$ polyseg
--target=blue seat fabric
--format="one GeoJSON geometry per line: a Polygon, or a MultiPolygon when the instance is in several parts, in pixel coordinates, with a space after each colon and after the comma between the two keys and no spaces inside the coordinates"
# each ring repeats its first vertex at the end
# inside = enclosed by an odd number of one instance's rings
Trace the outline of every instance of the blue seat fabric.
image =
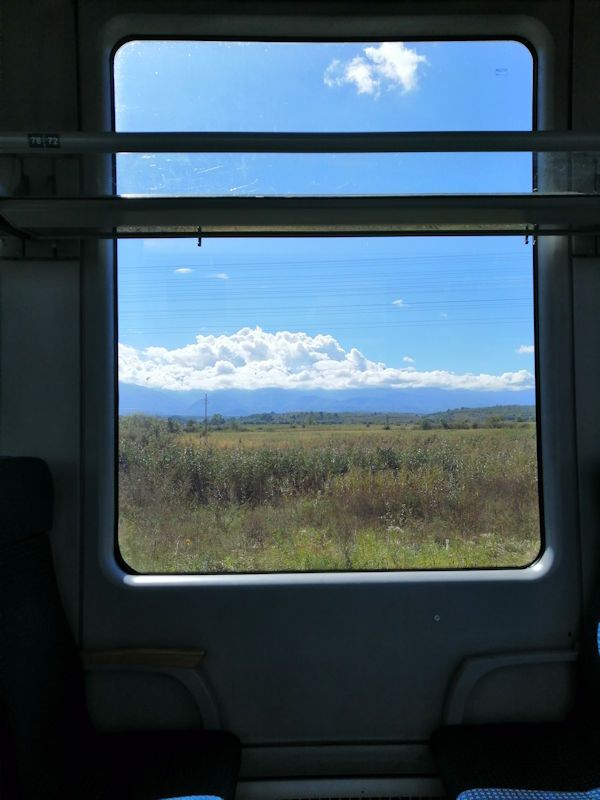
{"type": "Polygon", "coordinates": [[[485,788],[468,790],[460,794],[458,800],[600,800],[600,788],[586,792],[562,792],[529,790],[485,788]]]}

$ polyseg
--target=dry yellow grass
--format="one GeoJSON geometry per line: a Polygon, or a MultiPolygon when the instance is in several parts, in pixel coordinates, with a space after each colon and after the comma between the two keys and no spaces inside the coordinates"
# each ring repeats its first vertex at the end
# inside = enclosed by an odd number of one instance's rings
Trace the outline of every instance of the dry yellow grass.
{"type": "Polygon", "coordinates": [[[121,430],[119,543],[125,560],[139,572],[221,572],[498,567],[525,566],[535,558],[540,548],[535,426],[496,429],[456,430],[377,429],[360,426],[317,426],[308,429],[273,426],[261,430],[212,432],[207,439],[198,434],[169,433],[163,420],[127,418],[121,430]]]}

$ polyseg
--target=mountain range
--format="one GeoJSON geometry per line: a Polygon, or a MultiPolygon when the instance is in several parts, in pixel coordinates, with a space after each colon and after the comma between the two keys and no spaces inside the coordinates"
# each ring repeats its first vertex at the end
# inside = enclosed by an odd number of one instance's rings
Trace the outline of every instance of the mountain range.
{"type": "MultiPolygon", "coordinates": [[[[290,390],[274,388],[253,390],[216,390],[208,393],[208,415],[219,414],[225,417],[238,417],[257,413],[310,412],[406,412],[422,414],[439,412],[457,408],[479,408],[498,405],[535,405],[535,390],[487,392],[467,390],[419,389],[391,389],[387,388],[330,390],[290,390]]],[[[140,413],[161,416],[203,417],[205,412],[205,393],[201,391],[174,391],[148,388],[119,382],[119,410],[122,415],[140,413]]]]}

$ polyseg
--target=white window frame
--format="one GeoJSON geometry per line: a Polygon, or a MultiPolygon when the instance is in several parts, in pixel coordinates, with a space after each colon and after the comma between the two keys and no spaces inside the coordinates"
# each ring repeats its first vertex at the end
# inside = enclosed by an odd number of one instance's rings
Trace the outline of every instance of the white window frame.
{"type": "MultiPolygon", "coordinates": [[[[86,473],[93,476],[95,497],[87,501],[85,514],[86,528],[97,543],[102,572],[113,582],[128,587],[183,587],[201,585],[256,585],[325,584],[488,581],[513,582],[544,580],[560,563],[564,536],[577,522],[575,443],[573,391],[568,381],[559,384],[550,377],[558,365],[566,376],[572,371],[573,350],[569,336],[554,337],[551,330],[559,317],[562,333],[572,330],[572,309],[565,307],[564,297],[571,289],[566,262],[570,244],[564,236],[539,240],[544,262],[536,288],[539,335],[536,339],[538,382],[542,410],[540,428],[544,448],[540,465],[544,486],[544,549],[541,558],[528,568],[358,573],[311,573],[239,575],[184,575],[140,576],[126,573],[115,557],[114,496],[115,422],[114,388],[115,374],[114,351],[106,353],[106,341],[114,341],[115,305],[113,248],[105,243],[88,243],[83,247],[87,264],[84,295],[87,359],[94,359],[95,369],[90,375],[86,403],[86,473]],[[563,467],[557,470],[559,452],[563,467]]],[[[371,17],[320,18],[303,16],[275,18],[268,16],[200,17],[196,18],[150,15],[129,15],[109,17],[99,31],[97,50],[87,53],[89,78],[103,88],[98,102],[85,117],[97,123],[96,129],[110,131],[110,55],[125,39],[170,36],[174,38],[290,38],[290,30],[296,39],[331,39],[332,23],[340,40],[378,40],[384,30],[394,39],[449,38],[448,31],[453,30],[453,38],[519,38],[528,41],[536,53],[537,124],[541,129],[554,127],[554,62],[552,38],[541,21],[525,16],[398,16],[381,14],[371,17]]],[[[85,187],[97,194],[112,188],[110,159],[96,156],[85,187]]]]}

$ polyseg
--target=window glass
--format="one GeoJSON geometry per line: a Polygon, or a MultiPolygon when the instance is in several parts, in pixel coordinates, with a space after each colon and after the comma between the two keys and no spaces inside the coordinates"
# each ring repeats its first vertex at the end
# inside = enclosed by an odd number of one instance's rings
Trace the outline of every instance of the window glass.
{"type": "MultiPolygon", "coordinates": [[[[532,57],[524,44],[508,41],[467,42],[289,43],[158,41],[133,41],[120,48],[115,57],[115,100],[118,131],[279,132],[367,132],[459,130],[530,130],[532,113],[532,57]]],[[[118,155],[119,192],[123,194],[170,195],[374,194],[453,192],[526,192],[531,190],[531,153],[481,153],[285,154],[225,153],[173,154],[134,153],[118,155]]]]}
{"type": "Polygon", "coordinates": [[[167,41],[137,40],[121,45],[114,58],[116,129],[138,131],[316,132],[462,130],[530,130],[532,110],[532,58],[528,48],[516,41],[469,41],[336,43],[167,41]]]}
{"type": "MultiPolygon", "coordinates": [[[[512,237],[364,237],[354,238],[232,238],[195,240],[157,239],[120,241],[118,250],[119,362],[119,548],[127,564],[141,572],[246,572],[503,567],[529,565],[540,549],[537,479],[534,358],[533,241],[512,237]]],[[[513,42],[295,44],[175,42],[129,42],[115,57],[116,130],[482,130],[531,128],[532,65],[528,50],[513,42]]],[[[488,180],[470,174],[468,154],[437,162],[409,160],[391,176],[367,167],[368,156],[353,156],[357,169],[315,161],[318,184],[327,193],[343,193],[345,182],[367,192],[496,190],[510,173],[513,190],[531,191],[531,156],[485,154],[488,180]]],[[[247,191],[229,183],[235,159],[225,181],[215,160],[191,174],[161,156],[117,157],[117,191],[151,193],[160,185],[161,193],[223,194],[247,191]]],[[[261,193],[268,180],[279,191],[320,193],[307,182],[301,162],[288,157],[265,168],[253,161],[250,194],[261,193]]],[[[239,170],[239,187],[251,176],[239,170]]]]}

